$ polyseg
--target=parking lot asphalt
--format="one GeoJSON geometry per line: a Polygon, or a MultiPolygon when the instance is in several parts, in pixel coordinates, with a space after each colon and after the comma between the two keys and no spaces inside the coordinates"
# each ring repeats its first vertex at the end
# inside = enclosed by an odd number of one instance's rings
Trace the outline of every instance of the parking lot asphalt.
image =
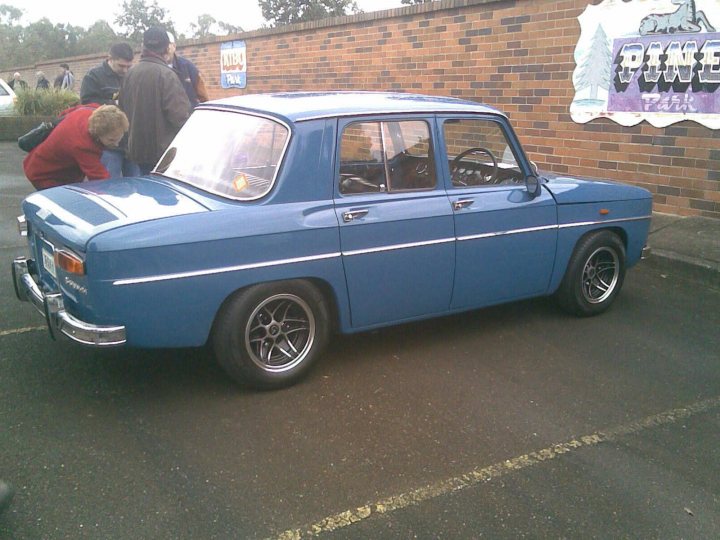
{"type": "Polygon", "coordinates": [[[318,369],[304,383],[282,392],[256,393],[239,389],[227,379],[204,350],[92,350],[50,340],[33,308],[16,302],[8,274],[9,261],[26,250],[13,222],[22,198],[33,190],[22,174],[20,153],[12,143],[0,143],[0,477],[18,489],[12,505],[0,518],[0,538],[416,538],[625,537],[650,538],[719,538],[720,378],[716,352],[720,349],[720,288],[717,284],[720,221],[654,214],[649,242],[656,254],[631,271],[616,306],[605,315],[590,319],[569,318],[541,299],[334,340],[318,369]]]}

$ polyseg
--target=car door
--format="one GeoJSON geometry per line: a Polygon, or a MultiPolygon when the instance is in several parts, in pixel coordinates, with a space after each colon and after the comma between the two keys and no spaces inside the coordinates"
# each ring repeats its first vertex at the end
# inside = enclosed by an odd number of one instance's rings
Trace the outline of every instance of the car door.
{"type": "Polygon", "coordinates": [[[339,225],[341,246],[353,328],[364,328],[446,312],[450,303],[455,260],[453,213],[442,182],[438,178],[435,150],[433,142],[434,123],[430,119],[386,117],[381,119],[341,119],[338,123],[335,206],[339,225]]]}
{"type": "Polygon", "coordinates": [[[443,166],[450,202],[453,208],[457,241],[455,279],[451,305],[453,309],[476,307],[543,294],[547,291],[554,264],[557,239],[557,218],[555,201],[545,188],[534,198],[528,193],[524,179],[530,172],[529,165],[509,125],[502,117],[490,115],[444,117],[439,119],[444,145],[443,166]]]}

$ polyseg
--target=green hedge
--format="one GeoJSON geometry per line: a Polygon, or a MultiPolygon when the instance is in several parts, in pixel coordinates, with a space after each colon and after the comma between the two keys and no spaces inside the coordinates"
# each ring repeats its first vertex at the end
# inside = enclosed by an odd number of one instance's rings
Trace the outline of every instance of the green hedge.
{"type": "Polygon", "coordinates": [[[19,91],[16,95],[15,109],[19,116],[57,116],[60,112],[69,107],[79,104],[80,100],[79,96],[71,91],[67,90],[41,90],[29,89],[19,91]]]}
{"type": "Polygon", "coordinates": [[[68,90],[41,90],[30,89],[18,91],[15,106],[16,116],[0,116],[0,141],[16,141],[18,137],[24,134],[44,121],[54,119],[62,111],[79,103],[79,96],[68,90]]]}

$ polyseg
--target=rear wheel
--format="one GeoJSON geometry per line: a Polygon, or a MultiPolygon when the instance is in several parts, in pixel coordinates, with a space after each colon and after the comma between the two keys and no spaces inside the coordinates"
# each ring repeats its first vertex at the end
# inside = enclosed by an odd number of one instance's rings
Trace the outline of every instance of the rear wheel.
{"type": "Polygon", "coordinates": [[[622,287],[625,274],[625,249],[622,241],[615,233],[608,231],[600,231],[589,234],[580,240],[570,260],[563,280],[556,296],[562,308],[571,313],[581,316],[592,316],[603,312],[609,308],[622,287]]]}
{"type": "Polygon", "coordinates": [[[237,381],[257,388],[272,389],[287,386],[300,380],[309,370],[326,345],[329,334],[329,318],[327,304],[321,293],[310,283],[299,281],[262,284],[242,291],[227,300],[219,312],[212,338],[214,351],[221,366],[237,381]]]}

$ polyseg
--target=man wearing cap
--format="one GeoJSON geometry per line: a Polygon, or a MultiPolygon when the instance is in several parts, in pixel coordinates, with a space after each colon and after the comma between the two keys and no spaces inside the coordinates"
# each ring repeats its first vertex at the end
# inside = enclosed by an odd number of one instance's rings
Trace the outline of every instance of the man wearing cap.
{"type": "Polygon", "coordinates": [[[130,123],[128,151],[128,158],[138,164],[142,173],[146,174],[151,171],[184,123],[189,117],[191,109],[189,100],[181,83],[175,72],[168,64],[171,60],[169,48],[170,42],[165,28],[156,26],[148,29],[143,36],[143,49],[140,61],[130,69],[124,80],[120,91],[119,102],[121,108],[126,114],[130,123]]]}

